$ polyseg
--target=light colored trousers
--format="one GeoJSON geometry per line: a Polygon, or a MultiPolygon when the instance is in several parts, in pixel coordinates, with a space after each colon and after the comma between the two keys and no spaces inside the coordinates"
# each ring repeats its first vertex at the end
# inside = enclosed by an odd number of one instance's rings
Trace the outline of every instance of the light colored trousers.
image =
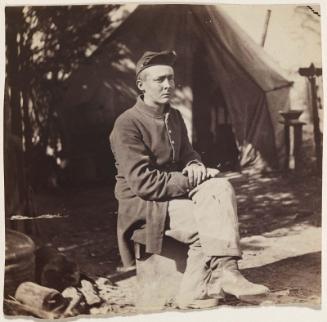
{"type": "Polygon", "coordinates": [[[169,201],[168,209],[169,223],[168,229],[171,236],[180,241],[189,244],[188,256],[186,269],[183,276],[178,297],[190,300],[195,299],[202,299],[210,295],[210,286],[213,290],[218,274],[214,274],[218,264],[217,258],[226,256],[241,257],[241,252],[239,242],[239,234],[236,201],[234,190],[229,181],[223,178],[213,178],[204,182],[192,190],[189,195],[191,199],[176,199],[169,201]]]}

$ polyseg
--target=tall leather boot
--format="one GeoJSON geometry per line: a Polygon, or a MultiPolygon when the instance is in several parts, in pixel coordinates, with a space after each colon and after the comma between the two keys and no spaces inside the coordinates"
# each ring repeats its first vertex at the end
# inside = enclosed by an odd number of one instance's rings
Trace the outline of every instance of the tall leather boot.
{"type": "Polygon", "coordinates": [[[244,298],[257,296],[262,295],[269,293],[269,288],[261,284],[253,283],[249,281],[243,276],[239,270],[237,262],[237,258],[233,257],[213,257],[211,261],[210,266],[212,271],[211,278],[208,284],[208,294],[212,296],[216,296],[220,297],[224,294],[229,294],[234,296],[240,299],[244,298]]]}
{"type": "Polygon", "coordinates": [[[193,308],[198,309],[214,307],[218,306],[219,298],[207,296],[207,286],[211,273],[210,267],[209,267],[211,258],[206,257],[203,253],[199,240],[198,240],[191,244],[188,253],[187,265],[180,286],[178,293],[175,300],[176,305],[181,309],[186,309],[193,308]]]}

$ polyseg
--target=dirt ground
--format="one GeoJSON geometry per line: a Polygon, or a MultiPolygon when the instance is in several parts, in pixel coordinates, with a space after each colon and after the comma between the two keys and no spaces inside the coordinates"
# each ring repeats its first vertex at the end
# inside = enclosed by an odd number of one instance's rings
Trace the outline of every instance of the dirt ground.
{"type": "MultiPolygon", "coordinates": [[[[262,303],[268,305],[277,304],[284,305],[288,304],[303,305],[315,308],[320,306],[321,283],[321,176],[310,170],[299,174],[278,172],[265,175],[255,174],[246,171],[241,174],[234,174],[234,179],[231,179],[237,194],[241,241],[244,256],[239,265],[245,275],[252,281],[266,284],[272,291],[271,296],[262,303]]],[[[38,213],[43,214],[60,214],[60,218],[38,220],[38,235],[34,238],[39,245],[48,244],[54,246],[79,263],[81,270],[90,276],[107,277],[117,273],[117,268],[121,265],[116,242],[116,229],[117,203],[114,197],[112,187],[95,185],[87,187],[53,191],[39,195],[37,199],[38,213]]],[[[135,279],[133,276],[117,282],[126,301],[121,306],[123,312],[134,312],[132,301],[128,299],[135,279]]],[[[228,298],[221,305],[239,306],[257,304],[241,302],[234,298],[228,298]]]]}

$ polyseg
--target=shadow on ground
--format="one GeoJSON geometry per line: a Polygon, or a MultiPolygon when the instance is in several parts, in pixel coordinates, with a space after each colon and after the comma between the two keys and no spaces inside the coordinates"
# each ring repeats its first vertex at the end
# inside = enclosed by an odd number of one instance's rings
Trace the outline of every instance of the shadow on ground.
{"type": "MultiPolygon", "coordinates": [[[[266,298],[259,300],[264,305],[308,305],[314,308],[319,308],[321,295],[321,279],[319,278],[321,273],[321,252],[315,252],[299,256],[291,257],[270,264],[248,269],[242,270],[242,272],[247,278],[253,282],[264,284],[270,288],[271,292],[266,298]]],[[[229,297],[221,304],[230,305],[254,305],[259,304],[254,301],[247,303],[242,302],[233,297],[229,297]]]]}
{"type": "Polygon", "coordinates": [[[322,182],[320,177],[316,176],[304,176],[293,174],[286,175],[278,172],[277,174],[268,176],[248,175],[246,180],[242,180],[239,184],[234,184],[237,196],[241,236],[258,235],[280,228],[286,228],[301,223],[317,226],[321,226],[321,196],[322,182]]]}

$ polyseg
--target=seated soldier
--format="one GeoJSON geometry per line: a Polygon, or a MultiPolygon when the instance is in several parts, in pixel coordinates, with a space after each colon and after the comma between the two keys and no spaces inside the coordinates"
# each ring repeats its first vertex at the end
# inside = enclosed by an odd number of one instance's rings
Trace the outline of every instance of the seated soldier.
{"type": "Polygon", "coordinates": [[[217,177],[219,170],[205,167],[198,153],[194,151],[188,139],[186,128],[180,112],[169,105],[175,86],[173,65],[176,59],[176,52],[165,51],[161,52],[145,52],[136,64],[136,85],[142,93],[134,106],[120,115],[116,121],[110,137],[111,146],[116,162],[117,172],[115,194],[119,202],[118,217],[118,244],[123,263],[127,266],[134,264],[133,250],[130,239],[135,229],[145,225],[145,238],[146,252],[160,255],[164,234],[189,245],[187,263],[176,301],[177,305],[182,308],[199,308],[216,306],[225,293],[240,297],[268,293],[268,288],[262,285],[251,283],[239,272],[237,262],[242,257],[239,242],[238,222],[235,195],[232,186],[226,179],[217,177]]]}

